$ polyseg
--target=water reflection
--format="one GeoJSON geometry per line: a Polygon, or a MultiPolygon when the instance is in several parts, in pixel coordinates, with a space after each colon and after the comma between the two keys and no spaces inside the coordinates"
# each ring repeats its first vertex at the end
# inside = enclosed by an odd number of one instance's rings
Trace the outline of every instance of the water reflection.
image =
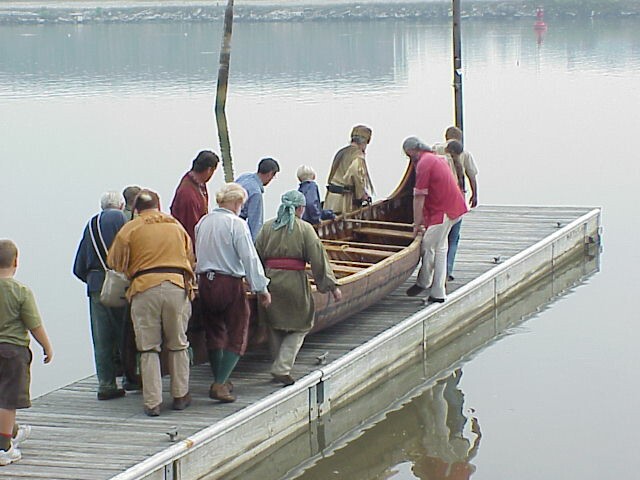
{"type": "MultiPolygon", "coordinates": [[[[348,405],[330,412],[330,416],[312,424],[308,430],[256,457],[252,463],[225,477],[230,479],[255,480],[282,478],[307,480],[332,478],[349,480],[394,479],[410,480],[469,479],[477,471],[473,461],[480,449],[482,435],[481,420],[472,405],[468,404],[463,386],[463,365],[484,349],[508,335],[515,335],[527,330],[519,327],[533,315],[571,292],[599,270],[600,250],[592,247],[566,261],[525,291],[506,299],[492,311],[480,318],[470,329],[442,348],[427,352],[426,357],[390,375],[388,379],[348,405]]],[[[212,471],[211,479],[219,477],[212,471]]]]}
{"type": "Polygon", "coordinates": [[[416,425],[417,433],[415,437],[418,441],[414,450],[408,452],[408,457],[412,463],[412,473],[421,480],[454,479],[458,480],[469,479],[476,469],[471,461],[476,455],[480,445],[481,433],[479,422],[472,409],[467,409],[468,416],[465,416],[464,395],[459,385],[463,370],[458,368],[446,378],[439,381],[414,402],[404,415],[414,420],[411,424],[416,425]],[[468,423],[469,431],[465,429],[468,423]]]}
{"type": "MultiPolygon", "coordinates": [[[[176,91],[211,92],[215,83],[221,25],[216,23],[45,25],[5,25],[0,31],[0,97],[79,95],[124,95],[134,93],[157,96],[176,91]]],[[[449,22],[441,20],[432,22],[334,22],[242,23],[235,26],[231,82],[233,91],[256,96],[278,92],[287,95],[293,93],[304,101],[300,92],[331,89],[340,94],[352,95],[357,92],[388,92],[405,86],[409,80],[409,66],[417,57],[429,64],[450,61],[449,22]]],[[[547,62],[563,65],[570,70],[579,67],[623,75],[625,69],[640,66],[634,24],[620,20],[576,26],[570,23],[555,23],[546,37],[547,62]]],[[[462,59],[478,68],[488,63],[526,66],[525,58],[532,58],[542,39],[535,40],[531,20],[509,22],[465,21],[462,59]]],[[[430,89],[431,78],[427,78],[423,88],[430,89]]]]}
{"type": "Polygon", "coordinates": [[[479,422],[472,409],[464,405],[464,394],[459,384],[463,371],[458,368],[413,399],[401,409],[389,413],[383,421],[368,429],[364,434],[319,462],[310,470],[299,476],[294,473],[286,478],[330,478],[356,480],[411,478],[424,480],[447,479],[468,480],[476,470],[472,462],[480,447],[481,432],[479,422]]]}

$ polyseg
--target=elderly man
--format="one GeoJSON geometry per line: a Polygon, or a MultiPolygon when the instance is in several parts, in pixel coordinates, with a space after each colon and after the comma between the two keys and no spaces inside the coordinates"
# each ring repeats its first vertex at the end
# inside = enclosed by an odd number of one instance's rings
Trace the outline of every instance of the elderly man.
{"type": "Polygon", "coordinates": [[[126,221],[122,210],[124,203],[121,195],[113,190],[103,194],[100,199],[101,213],[92,217],[85,227],[82,238],[77,250],[73,268],[74,275],[86,284],[89,301],[89,311],[96,372],[98,379],[98,387],[97,398],[102,401],[121,397],[125,395],[125,391],[117,386],[116,379],[119,361],[116,357],[122,350],[125,315],[125,308],[113,308],[103,305],[100,301],[100,294],[105,276],[107,252],[115,237],[126,221]]]}
{"type": "Polygon", "coordinates": [[[413,207],[414,213],[414,231],[424,231],[422,242],[422,262],[415,285],[409,288],[406,292],[408,296],[416,296],[430,287],[429,302],[445,302],[445,296],[447,237],[452,226],[468,209],[456,180],[445,158],[435,155],[431,148],[415,137],[408,137],[403,144],[403,149],[413,164],[416,172],[413,207]]]}
{"type": "MultiPolygon", "coordinates": [[[[450,161],[450,166],[454,172],[460,169],[458,182],[465,197],[467,192],[466,185],[466,181],[468,181],[471,192],[468,203],[471,208],[475,208],[478,203],[478,188],[477,179],[478,169],[472,155],[468,151],[464,150],[462,139],[463,135],[461,130],[454,126],[449,126],[445,132],[445,143],[441,143],[434,145],[434,150],[437,154],[442,155],[447,154],[447,157],[450,161]]],[[[448,237],[447,270],[448,280],[454,280],[453,274],[453,270],[457,249],[459,242],[462,219],[452,227],[448,237]]]]}
{"type": "Polygon", "coordinates": [[[267,289],[269,283],[254,247],[247,224],[238,216],[248,194],[238,183],[227,183],[215,194],[218,207],[202,218],[196,227],[196,247],[198,282],[211,369],[214,380],[210,387],[209,397],[224,402],[234,402],[236,397],[230,393],[233,387],[228,380],[239,359],[245,352],[247,347],[250,315],[249,305],[245,293],[243,278],[247,280],[252,292],[257,293],[260,303],[267,308],[272,300],[267,289]]]}
{"type": "Polygon", "coordinates": [[[269,341],[273,362],[270,370],[274,380],[288,386],[296,382],[291,375],[292,367],[306,335],[313,326],[315,309],[309,281],[305,270],[306,264],[310,264],[315,283],[319,292],[331,292],[336,301],[341,300],[341,294],[324,248],[313,227],[301,219],[305,209],[306,199],[301,192],[293,190],[283,194],[276,219],[266,222],[257,239],[256,248],[266,268],[267,276],[271,279],[272,304],[268,309],[259,307],[259,319],[269,326],[269,341]]]}
{"type": "Polygon", "coordinates": [[[246,190],[248,197],[241,210],[240,217],[247,221],[251,235],[254,242],[262,226],[264,219],[263,194],[265,188],[273,179],[280,170],[278,162],[272,158],[263,158],[258,165],[257,173],[244,173],[237,178],[236,182],[246,190]]]}
{"type": "Polygon", "coordinates": [[[183,176],[176,190],[170,209],[171,213],[183,226],[191,238],[193,245],[195,242],[195,236],[194,229],[201,217],[208,213],[208,208],[209,198],[206,184],[212,177],[216,169],[219,162],[218,156],[214,153],[207,150],[199,152],[193,161],[191,170],[183,176]]]}
{"type": "Polygon", "coordinates": [[[323,208],[331,210],[336,214],[347,213],[361,206],[363,201],[370,201],[370,196],[373,191],[373,186],[369,175],[365,157],[366,148],[370,141],[372,133],[371,129],[362,125],[354,126],[351,133],[351,143],[337,152],[334,158],[328,179],[327,192],[323,208]]]}
{"type": "Polygon", "coordinates": [[[186,334],[188,320],[191,312],[193,249],[189,235],[176,219],[159,211],[159,198],[156,193],[145,189],[138,194],[134,207],[138,216],[124,226],[117,235],[108,254],[108,264],[115,270],[125,273],[132,282],[126,294],[131,304],[131,313],[136,339],[136,345],[140,355],[140,366],[143,386],[144,412],[149,416],[159,416],[162,402],[162,386],[160,356],[161,347],[168,350],[168,367],[171,378],[171,392],[173,399],[173,409],[182,410],[190,405],[191,399],[189,392],[189,345],[186,334]]]}

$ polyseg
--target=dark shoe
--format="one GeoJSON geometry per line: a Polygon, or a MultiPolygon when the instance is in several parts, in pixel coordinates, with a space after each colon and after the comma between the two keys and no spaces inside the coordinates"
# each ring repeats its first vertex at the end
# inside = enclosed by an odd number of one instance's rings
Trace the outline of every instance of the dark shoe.
{"type": "Polygon", "coordinates": [[[156,406],[151,408],[145,406],[144,408],[144,412],[147,416],[152,417],[156,417],[160,415],[160,404],[156,406]]]}
{"type": "Polygon", "coordinates": [[[173,404],[172,406],[173,410],[183,410],[190,406],[192,399],[190,393],[187,393],[185,396],[173,399],[173,404]]]}
{"type": "Polygon", "coordinates": [[[231,394],[228,389],[227,384],[212,383],[210,387],[209,396],[211,399],[218,400],[224,403],[230,403],[235,401],[236,397],[231,394]]]}
{"type": "Polygon", "coordinates": [[[273,374],[272,372],[273,380],[276,382],[282,383],[285,386],[293,385],[295,383],[295,379],[290,375],[289,374],[285,375],[281,375],[273,374]]]}
{"type": "Polygon", "coordinates": [[[427,303],[444,303],[446,299],[442,298],[438,298],[430,296],[429,296],[427,300],[427,303]]]}
{"type": "Polygon", "coordinates": [[[123,383],[123,389],[126,391],[141,391],[143,387],[139,384],[132,382],[126,379],[123,383]]]}
{"type": "Polygon", "coordinates": [[[123,389],[113,389],[115,390],[111,390],[100,392],[98,392],[97,396],[98,400],[108,400],[118,398],[125,396],[125,390],[123,389]]]}
{"type": "Polygon", "coordinates": [[[447,280],[450,281],[454,281],[455,279],[453,275],[448,275],[447,280]]]}
{"type": "Polygon", "coordinates": [[[425,289],[421,287],[416,284],[412,286],[406,290],[406,295],[412,297],[414,297],[418,295],[427,289],[425,289]]]}

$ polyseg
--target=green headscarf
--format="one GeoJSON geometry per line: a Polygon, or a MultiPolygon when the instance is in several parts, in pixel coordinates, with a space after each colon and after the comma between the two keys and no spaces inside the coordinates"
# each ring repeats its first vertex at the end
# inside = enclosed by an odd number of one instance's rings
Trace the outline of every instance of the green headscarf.
{"type": "Polygon", "coordinates": [[[296,190],[291,190],[282,195],[281,200],[281,204],[279,207],[276,219],[272,225],[273,229],[277,230],[286,226],[288,227],[289,231],[292,231],[295,221],[295,208],[306,205],[306,198],[302,193],[296,190]]]}

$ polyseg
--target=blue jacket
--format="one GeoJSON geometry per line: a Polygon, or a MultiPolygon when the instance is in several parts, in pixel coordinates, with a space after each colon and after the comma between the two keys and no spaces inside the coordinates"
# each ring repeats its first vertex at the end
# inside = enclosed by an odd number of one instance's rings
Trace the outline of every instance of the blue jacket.
{"type": "Polygon", "coordinates": [[[319,224],[321,219],[323,220],[335,218],[335,213],[331,210],[323,210],[320,200],[318,187],[316,182],[312,180],[300,182],[298,190],[305,196],[306,202],[305,211],[302,217],[302,219],[312,224],[319,224]]]}
{"type": "MultiPolygon", "coordinates": [[[[73,268],[74,275],[82,281],[87,284],[87,295],[93,292],[100,292],[104,279],[104,270],[101,262],[93,246],[91,238],[90,229],[91,219],[87,224],[84,230],[83,235],[77,250],[73,268]]],[[[126,222],[125,214],[121,211],[116,209],[107,209],[102,212],[100,219],[100,227],[107,249],[110,247],[117,233],[126,222]]],[[[100,242],[99,237],[96,237],[96,242],[100,242]]]]}
{"type": "Polygon", "coordinates": [[[256,173],[246,173],[241,175],[236,179],[236,183],[240,184],[247,192],[248,196],[247,200],[242,208],[239,216],[247,221],[254,243],[261,228],[264,220],[263,201],[263,197],[264,187],[260,178],[256,173]]]}

